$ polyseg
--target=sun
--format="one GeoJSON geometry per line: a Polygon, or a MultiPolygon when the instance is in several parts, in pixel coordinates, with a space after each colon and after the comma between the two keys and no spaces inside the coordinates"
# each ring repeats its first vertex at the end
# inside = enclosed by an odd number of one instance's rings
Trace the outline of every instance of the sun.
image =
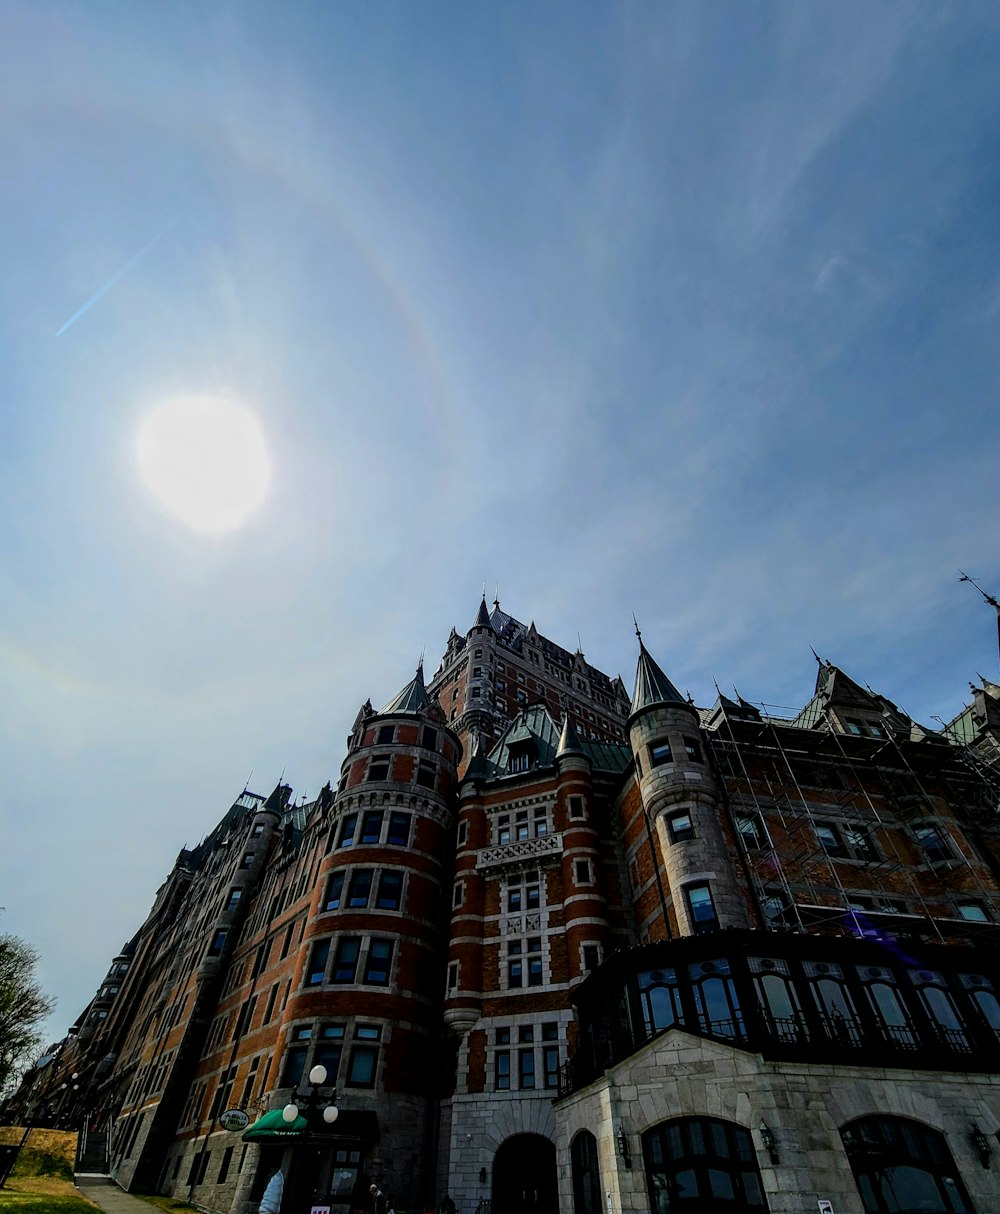
{"type": "Polygon", "coordinates": [[[228,396],[192,395],[174,398],[154,407],[142,418],[137,437],[137,462],[146,487],[166,511],[191,529],[205,535],[221,535],[237,530],[265,499],[270,483],[270,461],[263,429],[254,413],[238,400],[228,396]]]}

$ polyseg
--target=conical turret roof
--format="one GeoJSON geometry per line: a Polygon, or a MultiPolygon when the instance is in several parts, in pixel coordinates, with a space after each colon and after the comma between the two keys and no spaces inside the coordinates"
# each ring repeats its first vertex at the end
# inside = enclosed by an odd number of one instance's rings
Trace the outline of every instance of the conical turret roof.
{"type": "Polygon", "coordinates": [[[636,714],[644,709],[660,703],[689,705],[684,699],[646,649],[640,636],[639,640],[640,650],[637,666],[635,685],[631,707],[631,715],[636,714]]]}
{"type": "Polygon", "coordinates": [[[474,736],[474,741],[469,764],[463,777],[463,781],[483,778],[488,774],[487,757],[481,734],[477,732],[474,736]]]}
{"type": "Polygon", "coordinates": [[[562,729],[556,753],[557,758],[571,754],[585,754],[582,744],[570,719],[568,713],[563,717],[562,729]]]}
{"type": "Polygon", "coordinates": [[[382,709],[380,715],[406,713],[418,714],[430,705],[430,700],[425,687],[423,668],[423,662],[421,661],[412,680],[382,709]]]}
{"type": "Polygon", "coordinates": [[[474,628],[483,627],[491,627],[490,614],[488,610],[486,600],[484,595],[482,599],[476,619],[473,626],[474,628]]]}

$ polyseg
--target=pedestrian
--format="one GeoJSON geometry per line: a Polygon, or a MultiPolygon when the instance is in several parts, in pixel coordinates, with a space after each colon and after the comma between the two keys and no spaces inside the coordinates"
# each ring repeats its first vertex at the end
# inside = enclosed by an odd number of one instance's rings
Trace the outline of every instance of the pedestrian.
{"type": "Polygon", "coordinates": [[[374,1183],[370,1185],[369,1192],[372,1199],[372,1214],[387,1214],[387,1209],[385,1197],[380,1188],[374,1183]]]}
{"type": "Polygon", "coordinates": [[[283,1191],[284,1179],[283,1174],[279,1167],[273,1174],[267,1184],[259,1208],[259,1214],[280,1214],[280,1210],[283,1191]]]}

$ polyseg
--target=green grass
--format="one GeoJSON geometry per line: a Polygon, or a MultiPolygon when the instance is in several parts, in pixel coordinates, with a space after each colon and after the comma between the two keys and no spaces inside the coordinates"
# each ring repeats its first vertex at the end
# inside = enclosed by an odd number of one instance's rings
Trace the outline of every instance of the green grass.
{"type": "Polygon", "coordinates": [[[0,1211],[15,1211],[20,1214],[94,1214],[96,1207],[79,1195],[70,1182],[50,1177],[15,1177],[9,1179],[4,1188],[0,1190],[0,1211]]]}
{"type": "Polygon", "coordinates": [[[192,1210],[197,1208],[181,1200],[168,1196],[158,1196],[152,1195],[132,1194],[141,1200],[151,1205],[166,1211],[185,1210],[192,1210]]]}

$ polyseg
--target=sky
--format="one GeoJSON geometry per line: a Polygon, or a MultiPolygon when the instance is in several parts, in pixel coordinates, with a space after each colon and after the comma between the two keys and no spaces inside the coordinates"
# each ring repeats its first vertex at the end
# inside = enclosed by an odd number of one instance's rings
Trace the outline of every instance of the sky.
{"type": "MultiPolygon", "coordinates": [[[[716,680],[755,701],[797,708],[813,690],[811,646],[930,726],[960,710],[977,673],[997,677],[996,625],[960,568],[1000,595],[1000,407],[1000,11],[994,3],[595,3],[256,3],[88,4],[6,0],[0,14],[0,919],[39,951],[39,980],[59,1001],[44,1031],[55,1040],[87,1004],[113,956],[141,924],[179,849],[205,836],[245,786],[267,793],[283,773],[298,798],[337,778],[349,727],[364,699],[383,705],[410,677],[422,649],[433,672],[452,626],[471,627],[484,583],[510,613],[632,686],[637,614],[645,643],[676,684],[709,705],[716,680]],[[138,455],[141,426],[161,406],[184,399],[233,401],[258,419],[271,478],[243,523],[211,534],[182,522],[152,495],[138,455]]],[[[197,428],[181,444],[202,459],[197,428]]]]}

